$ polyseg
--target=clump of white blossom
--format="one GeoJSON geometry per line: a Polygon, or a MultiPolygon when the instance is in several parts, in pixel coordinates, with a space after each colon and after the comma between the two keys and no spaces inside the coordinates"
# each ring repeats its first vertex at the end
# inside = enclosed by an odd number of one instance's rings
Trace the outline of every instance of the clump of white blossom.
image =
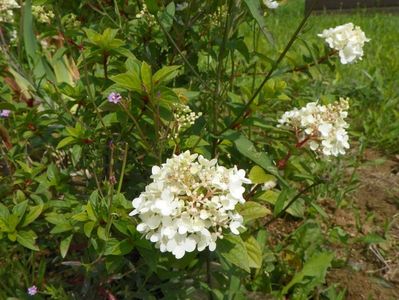
{"type": "Polygon", "coordinates": [[[153,166],[152,171],[152,181],[139,196],[132,201],[134,209],[130,214],[131,216],[138,215],[141,221],[137,226],[137,230],[145,235],[146,239],[150,240],[162,252],[170,252],[178,259],[183,257],[186,252],[192,252],[196,249],[201,252],[206,248],[213,252],[216,247],[216,240],[223,238],[223,234],[229,231],[235,235],[239,234],[239,228],[243,228],[243,218],[236,210],[236,204],[245,202],[243,197],[244,189],[243,184],[248,184],[252,182],[245,177],[245,170],[240,170],[235,166],[229,169],[218,165],[216,159],[209,160],[200,155],[187,151],[179,155],[175,155],[160,166],[153,166]]]}
{"type": "Polygon", "coordinates": [[[177,138],[180,132],[192,126],[198,118],[202,116],[201,112],[196,113],[191,110],[189,106],[184,104],[178,103],[179,104],[174,104],[174,108],[173,115],[174,121],[172,125],[172,133],[174,138],[177,138]]]}
{"type": "Polygon", "coordinates": [[[14,9],[21,8],[15,0],[0,0],[0,22],[4,22],[9,23],[13,22],[14,17],[13,10],[14,9]]]}
{"type": "Polygon", "coordinates": [[[154,16],[149,12],[147,7],[146,4],[143,4],[140,12],[136,14],[136,18],[139,19],[146,20],[148,24],[148,25],[152,26],[156,24],[156,21],[154,16]]]}
{"type": "Polygon", "coordinates": [[[36,5],[32,6],[32,14],[37,20],[40,23],[50,24],[55,15],[54,14],[52,10],[48,10],[43,6],[39,5],[35,6],[36,5]]]}
{"type": "Polygon", "coordinates": [[[332,104],[324,105],[320,105],[316,102],[309,103],[304,107],[300,109],[295,109],[284,113],[279,122],[281,125],[285,125],[294,128],[300,145],[307,142],[311,150],[316,151],[327,156],[337,156],[340,154],[345,154],[345,149],[350,149],[348,134],[346,130],[349,126],[345,119],[348,115],[347,111],[349,107],[348,99],[340,98],[339,102],[332,104]]]}
{"type": "Polygon", "coordinates": [[[358,26],[354,26],[351,22],[343,25],[341,25],[334,28],[325,29],[320,35],[319,33],[318,36],[324,38],[327,43],[328,43],[329,47],[335,50],[339,53],[341,63],[344,64],[352,63],[362,59],[363,53],[363,47],[366,42],[370,41],[365,35],[365,33],[358,26]]]}
{"type": "Polygon", "coordinates": [[[266,7],[270,9],[274,9],[278,8],[279,4],[277,1],[269,0],[263,0],[263,2],[266,7]]]}

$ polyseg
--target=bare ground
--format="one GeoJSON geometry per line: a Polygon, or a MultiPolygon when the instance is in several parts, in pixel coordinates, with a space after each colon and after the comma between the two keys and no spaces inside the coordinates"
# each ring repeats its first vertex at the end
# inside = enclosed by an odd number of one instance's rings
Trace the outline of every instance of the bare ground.
{"type": "MultiPolygon", "coordinates": [[[[367,151],[364,158],[364,163],[357,171],[359,178],[359,187],[351,197],[352,209],[336,209],[331,216],[332,222],[344,229],[353,237],[375,233],[385,237],[385,242],[367,245],[363,243],[354,243],[349,255],[346,252],[347,267],[330,270],[327,280],[328,284],[337,283],[347,290],[347,300],[365,299],[386,300],[399,300],[399,173],[397,172],[399,164],[396,159],[387,159],[380,156],[377,152],[367,151]]],[[[337,255],[341,254],[340,249],[336,249],[337,255]]]]}

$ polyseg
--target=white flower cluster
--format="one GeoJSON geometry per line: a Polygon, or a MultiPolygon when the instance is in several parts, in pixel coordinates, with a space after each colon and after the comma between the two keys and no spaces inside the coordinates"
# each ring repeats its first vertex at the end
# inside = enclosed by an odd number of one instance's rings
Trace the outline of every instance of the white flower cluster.
{"type": "Polygon", "coordinates": [[[36,6],[32,6],[32,15],[36,18],[38,22],[43,23],[50,24],[55,15],[54,15],[53,11],[50,10],[46,11],[45,7],[40,5],[36,6]]]}
{"type": "Polygon", "coordinates": [[[20,8],[20,7],[16,1],[14,0],[0,0],[0,22],[5,22],[9,23],[13,22],[14,17],[13,10],[13,9],[20,8]]]}
{"type": "Polygon", "coordinates": [[[245,176],[245,170],[239,170],[235,167],[230,169],[217,165],[216,159],[210,160],[187,151],[168,160],[160,167],[155,165],[152,169],[152,176],[153,182],[146,186],[145,191],[132,201],[134,209],[130,214],[131,216],[138,215],[142,222],[137,225],[137,230],[144,234],[146,238],[155,243],[161,252],[170,252],[178,259],[183,257],[186,252],[191,252],[195,250],[202,251],[208,247],[211,252],[216,249],[216,240],[223,237],[223,230],[229,230],[234,234],[239,235],[238,229],[243,227],[243,218],[235,209],[237,203],[244,203],[243,194],[245,190],[242,185],[252,183],[245,176]]]}
{"type": "Polygon", "coordinates": [[[338,51],[340,58],[341,64],[346,64],[354,62],[361,59],[363,55],[363,47],[366,42],[370,41],[365,35],[365,33],[358,26],[354,26],[351,22],[343,25],[341,25],[334,28],[325,29],[320,35],[319,33],[318,36],[324,38],[328,44],[330,48],[338,51]]]}
{"type": "Polygon", "coordinates": [[[138,13],[136,14],[136,18],[138,19],[142,19],[147,21],[148,23],[148,25],[152,26],[156,24],[156,21],[154,16],[149,12],[147,7],[146,4],[143,4],[142,6],[142,10],[138,13]]]}
{"type": "Polygon", "coordinates": [[[340,154],[345,154],[345,149],[349,149],[348,136],[346,129],[349,125],[345,120],[348,114],[347,111],[349,107],[348,99],[340,98],[340,101],[334,104],[324,105],[320,105],[315,102],[308,103],[306,106],[300,109],[296,109],[286,112],[279,121],[280,124],[293,127],[297,133],[299,140],[300,138],[304,142],[308,141],[310,149],[321,153],[327,156],[337,156],[340,154]]]}
{"type": "Polygon", "coordinates": [[[172,130],[174,138],[177,138],[179,133],[193,125],[195,122],[202,114],[201,112],[197,113],[193,112],[190,108],[189,106],[182,104],[179,103],[174,105],[174,110],[173,115],[175,120],[173,126],[172,130]]]}
{"type": "Polygon", "coordinates": [[[264,5],[270,9],[274,9],[278,8],[279,4],[277,1],[269,0],[263,0],[264,5]]]}

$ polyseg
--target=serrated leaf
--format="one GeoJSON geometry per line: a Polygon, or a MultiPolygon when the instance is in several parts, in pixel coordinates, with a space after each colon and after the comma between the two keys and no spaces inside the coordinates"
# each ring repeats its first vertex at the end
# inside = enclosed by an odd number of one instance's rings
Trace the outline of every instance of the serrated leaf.
{"type": "Polygon", "coordinates": [[[233,264],[239,267],[249,273],[250,272],[249,259],[248,253],[245,245],[243,241],[240,236],[230,235],[225,235],[223,239],[218,241],[217,252],[222,256],[228,261],[233,264]]]}
{"type": "Polygon", "coordinates": [[[254,268],[260,268],[262,265],[262,251],[260,246],[256,239],[252,236],[249,236],[248,238],[244,240],[248,255],[249,259],[249,267],[254,268]]]}
{"type": "Polygon", "coordinates": [[[264,217],[272,213],[269,209],[258,203],[253,201],[246,201],[239,209],[238,207],[238,212],[242,215],[244,219],[244,223],[247,223],[253,220],[264,217]]]}
{"type": "Polygon", "coordinates": [[[65,257],[69,249],[72,239],[73,235],[69,235],[69,236],[62,240],[60,244],[60,251],[62,258],[66,258],[65,257]]]}

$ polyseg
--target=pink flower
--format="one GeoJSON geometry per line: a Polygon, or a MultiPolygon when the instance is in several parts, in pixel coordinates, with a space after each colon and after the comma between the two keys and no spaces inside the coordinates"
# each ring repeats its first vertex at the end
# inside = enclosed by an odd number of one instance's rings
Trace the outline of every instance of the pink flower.
{"type": "Polygon", "coordinates": [[[7,109],[3,109],[5,110],[1,110],[0,113],[0,117],[6,118],[9,117],[10,113],[11,115],[11,111],[7,109]]]}
{"type": "Polygon", "coordinates": [[[117,104],[121,101],[122,97],[119,93],[113,92],[111,92],[108,97],[108,101],[112,103],[117,104]]]}
{"type": "Polygon", "coordinates": [[[38,290],[36,286],[34,285],[30,287],[29,287],[27,291],[29,295],[33,296],[37,294],[38,290]]]}

